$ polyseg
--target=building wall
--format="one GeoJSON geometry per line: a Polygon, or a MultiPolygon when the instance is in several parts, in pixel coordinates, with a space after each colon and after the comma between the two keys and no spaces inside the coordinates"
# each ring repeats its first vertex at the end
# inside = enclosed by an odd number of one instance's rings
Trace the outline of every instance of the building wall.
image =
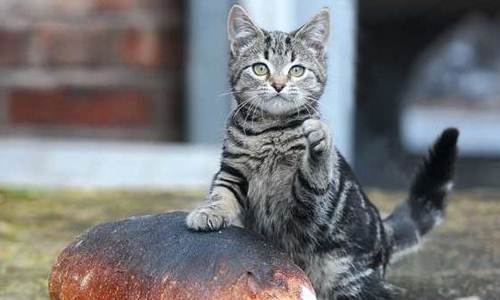
{"type": "MultiPolygon", "coordinates": [[[[360,1],[360,9],[358,45],[358,84],[356,108],[356,133],[355,154],[356,160],[355,171],[362,184],[387,188],[406,188],[411,182],[416,166],[425,152],[414,154],[404,147],[401,124],[406,104],[405,99],[413,70],[428,48],[435,43],[441,43],[447,32],[472,15],[496,18],[500,12],[500,2],[496,0],[473,1],[459,0],[411,0],[407,1],[387,0],[360,1]]],[[[447,122],[446,126],[458,127],[461,132],[459,140],[460,155],[457,166],[456,187],[499,186],[498,173],[500,169],[500,158],[491,151],[488,158],[482,152],[472,155],[463,150],[469,134],[479,138],[488,136],[485,132],[469,130],[470,126],[461,126],[461,124],[473,123],[477,118],[474,113],[474,106],[470,105],[463,113],[467,118],[450,122],[451,118],[446,119],[447,114],[441,113],[437,119],[431,114],[425,113],[426,122],[434,131],[426,131],[428,139],[434,139],[443,128],[443,123],[447,122]]],[[[453,115],[453,110],[446,104],[441,106],[453,115]]],[[[489,124],[487,117],[482,120],[481,125],[489,124]]],[[[414,123],[413,130],[424,124],[414,123]]],[[[478,143],[478,138],[471,143],[478,143]]],[[[459,67],[456,72],[462,72],[459,67]]],[[[495,113],[490,110],[485,113],[495,113]]]]}
{"type": "Polygon", "coordinates": [[[22,0],[1,0],[0,5],[0,135],[124,138],[155,140],[179,140],[182,136],[183,38],[183,0],[22,0]]]}

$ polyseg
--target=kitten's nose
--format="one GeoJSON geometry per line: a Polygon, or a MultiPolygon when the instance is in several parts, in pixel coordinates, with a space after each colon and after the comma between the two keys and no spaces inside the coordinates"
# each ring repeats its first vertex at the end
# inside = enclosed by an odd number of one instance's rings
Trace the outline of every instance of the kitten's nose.
{"type": "Polygon", "coordinates": [[[285,86],[285,83],[283,82],[273,82],[271,85],[278,93],[282,91],[285,86]]]}

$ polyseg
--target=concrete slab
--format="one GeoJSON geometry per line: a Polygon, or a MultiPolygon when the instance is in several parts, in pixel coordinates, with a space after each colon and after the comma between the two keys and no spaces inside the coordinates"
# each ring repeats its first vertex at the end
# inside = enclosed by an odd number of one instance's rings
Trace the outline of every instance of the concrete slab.
{"type": "Polygon", "coordinates": [[[50,187],[109,188],[161,188],[200,185],[208,185],[218,167],[220,146],[128,142],[111,142],[91,140],[67,140],[24,138],[1,138],[0,143],[0,184],[7,185],[20,185],[50,187]]]}

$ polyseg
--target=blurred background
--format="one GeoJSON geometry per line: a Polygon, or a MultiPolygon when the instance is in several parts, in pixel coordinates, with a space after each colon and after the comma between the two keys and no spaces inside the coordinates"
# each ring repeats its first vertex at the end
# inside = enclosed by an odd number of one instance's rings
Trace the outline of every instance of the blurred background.
{"type": "MultiPolygon", "coordinates": [[[[223,126],[232,104],[227,76],[228,44],[226,36],[226,17],[233,0],[0,0],[0,299],[19,300],[48,299],[47,278],[56,256],[74,237],[95,224],[137,215],[191,209],[205,197],[207,185],[218,168],[223,126]]],[[[500,0],[247,0],[241,2],[259,26],[270,29],[292,30],[304,23],[322,7],[331,7],[332,29],[329,50],[329,80],[321,105],[324,119],[332,129],[335,142],[350,162],[370,197],[383,212],[389,212],[403,198],[418,161],[444,127],[455,126],[461,130],[457,189],[450,202],[447,221],[431,237],[423,251],[389,270],[390,281],[403,288],[404,299],[438,299],[463,300],[498,299],[500,294],[500,210],[498,189],[500,182],[500,0]]]]}
{"type": "MultiPolygon", "coordinates": [[[[185,185],[207,185],[217,166],[224,121],[231,107],[227,77],[226,15],[234,1],[128,0],[2,0],[0,4],[0,184],[52,186],[101,187],[163,187],[185,185]]],[[[332,127],[336,142],[353,165],[362,182],[367,186],[401,188],[408,184],[417,158],[424,154],[431,141],[447,126],[457,126],[462,132],[458,187],[499,186],[500,162],[500,2],[493,0],[464,1],[460,0],[375,0],[365,1],[343,0],[317,1],[240,1],[261,27],[291,31],[305,22],[321,7],[328,6],[332,9],[332,31],[329,58],[329,83],[322,101],[324,118],[332,127]]]]}

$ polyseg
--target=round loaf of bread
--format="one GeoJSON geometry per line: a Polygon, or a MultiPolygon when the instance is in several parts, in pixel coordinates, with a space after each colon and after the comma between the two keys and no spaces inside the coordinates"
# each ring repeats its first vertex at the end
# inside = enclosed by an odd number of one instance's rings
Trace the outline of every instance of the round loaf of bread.
{"type": "Polygon", "coordinates": [[[186,212],[175,212],[158,215],[142,216],[96,226],[78,238],[63,250],[53,267],[49,282],[49,291],[51,299],[107,300],[112,299],[132,299],[171,300],[184,299],[223,300],[246,299],[261,300],[266,299],[303,300],[316,299],[310,282],[301,269],[292,262],[290,258],[257,235],[242,228],[232,227],[216,232],[192,232],[185,225],[186,212]]]}

